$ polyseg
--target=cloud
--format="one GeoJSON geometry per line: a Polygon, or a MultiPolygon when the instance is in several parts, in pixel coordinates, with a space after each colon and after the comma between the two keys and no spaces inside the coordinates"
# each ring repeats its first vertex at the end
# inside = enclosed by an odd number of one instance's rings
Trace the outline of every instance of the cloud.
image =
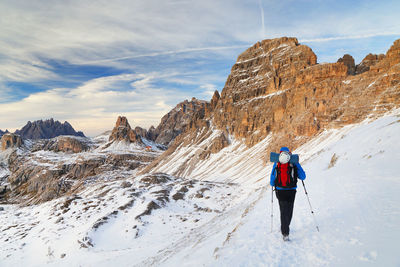
{"type": "Polygon", "coordinates": [[[261,38],[264,38],[266,32],[265,29],[265,24],[264,13],[264,9],[262,3],[262,2],[263,1],[259,0],[259,4],[261,15],[261,38]]]}
{"type": "MultiPolygon", "coordinates": [[[[384,44],[375,40],[400,32],[399,3],[392,1],[319,1],[221,0],[143,1],[139,0],[91,1],[70,0],[66,1],[27,1],[1,0],[0,5],[0,78],[0,127],[19,128],[29,120],[52,117],[73,122],[75,127],[92,135],[113,125],[116,116],[123,113],[134,120],[133,125],[157,124],[162,115],[179,102],[193,96],[208,100],[215,89],[221,90],[232,65],[239,54],[245,49],[261,39],[295,35],[302,42],[310,43],[321,60],[334,59],[344,52],[354,55],[354,51],[371,52],[383,50],[384,44]],[[16,101],[15,93],[8,83],[23,83],[35,88],[35,93],[21,87],[24,98],[16,101]],[[368,40],[360,50],[360,41],[373,38],[374,42],[368,40]],[[320,44],[328,48],[322,49],[320,44]]],[[[362,54],[356,54],[356,59],[362,58],[362,54]]]]}
{"type": "Polygon", "coordinates": [[[211,99],[214,93],[217,89],[217,86],[213,84],[203,84],[205,85],[201,85],[200,88],[204,90],[202,94],[205,96],[208,96],[209,99],[211,99]]]}
{"type": "Polygon", "coordinates": [[[112,128],[118,115],[124,115],[128,117],[132,126],[138,125],[145,127],[158,124],[161,117],[173,107],[173,103],[177,103],[190,97],[183,91],[161,88],[154,85],[162,77],[168,75],[160,73],[152,73],[148,74],[126,74],[94,79],[72,89],[66,88],[58,88],[32,94],[19,101],[8,103],[0,103],[0,108],[3,112],[0,121],[0,125],[6,125],[10,129],[14,130],[21,127],[29,120],[48,118],[50,113],[55,119],[69,121],[78,130],[82,130],[89,135],[95,135],[112,128]],[[122,85],[125,90],[118,90],[122,85]],[[127,85],[130,89],[126,90],[127,85]]]}
{"type": "Polygon", "coordinates": [[[308,43],[323,42],[327,42],[341,40],[361,39],[372,38],[372,37],[391,36],[400,36],[400,31],[398,32],[383,32],[364,34],[360,35],[340,36],[329,37],[310,39],[302,39],[299,41],[308,43]]]}

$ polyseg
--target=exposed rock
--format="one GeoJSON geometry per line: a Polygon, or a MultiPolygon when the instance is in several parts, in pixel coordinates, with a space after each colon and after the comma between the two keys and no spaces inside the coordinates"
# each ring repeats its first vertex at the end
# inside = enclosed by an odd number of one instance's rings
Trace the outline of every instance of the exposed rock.
{"type": "Polygon", "coordinates": [[[156,202],[152,201],[150,201],[147,205],[146,210],[142,213],[136,216],[135,219],[140,220],[144,216],[149,215],[151,214],[153,210],[159,209],[161,208],[156,202]]]}
{"type": "Polygon", "coordinates": [[[147,130],[140,127],[135,127],[134,131],[136,134],[136,135],[146,138],[147,134],[147,130]]]}
{"type": "Polygon", "coordinates": [[[356,68],[354,59],[351,55],[347,54],[346,54],[341,58],[339,58],[338,63],[343,63],[347,68],[347,74],[350,75],[354,75],[356,71],[356,68]]]}
{"type": "Polygon", "coordinates": [[[109,138],[109,141],[121,141],[132,142],[141,143],[141,141],[140,137],[136,132],[132,130],[126,117],[120,116],[119,116],[117,120],[116,125],[113,130],[109,138]]]}
{"type": "Polygon", "coordinates": [[[361,63],[356,66],[356,74],[360,74],[362,73],[370,70],[370,67],[375,65],[383,59],[385,58],[385,55],[383,54],[378,55],[370,53],[363,59],[361,63]]]}
{"type": "Polygon", "coordinates": [[[391,67],[399,63],[400,63],[400,39],[399,39],[397,40],[396,40],[387,52],[386,57],[390,67],[391,67]]]}
{"type": "Polygon", "coordinates": [[[317,64],[316,56],[310,48],[299,44],[296,38],[284,38],[260,41],[241,54],[232,68],[219,99],[217,94],[214,95],[208,112],[196,112],[189,125],[161,157],[146,167],[145,172],[163,162],[168,162],[168,157],[181,146],[198,146],[217,131],[224,133],[219,137],[209,141],[195,151],[204,151],[182,162],[173,175],[189,175],[198,161],[205,158],[211,153],[217,152],[228,144],[227,136],[232,136],[238,140],[243,140],[249,147],[270,136],[269,150],[276,151],[284,144],[294,149],[303,144],[325,129],[334,128],[362,121],[368,116],[378,115],[400,106],[400,40],[396,40],[385,56],[377,56],[377,62],[370,65],[370,70],[353,76],[355,70],[352,56],[344,56],[342,62],[322,64],[317,64]]]}
{"type": "Polygon", "coordinates": [[[5,134],[10,132],[8,130],[4,131],[0,130],[0,138],[5,134]]]}
{"type": "Polygon", "coordinates": [[[213,110],[216,106],[220,98],[220,95],[218,91],[216,90],[213,95],[212,99],[211,100],[211,106],[213,110]]]}
{"type": "MultiPolygon", "coordinates": [[[[11,174],[7,177],[7,181],[10,185],[10,190],[6,193],[8,198],[19,201],[29,196],[29,202],[33,204],[57,198],[77,189],[88,180],[104,174],[111,173],[112,179],[118,179],[114,172],[120,173],[128,170],[132,170],[144,166],[154,159],[157,155],[150,153],[110,154],[94,154],[89,157],[79,156],[73,161],[67,159],[59,162],[47,157],[42,157],[40,153],[36,155],[36,152],[29,153],[25,152],[21,153],[14,152],[8,157],[8,164],[11,174]]],[[[158,179],[163,180],[164,178],[160,175],[153,179],[158,179]]],[[[60,158],[64,157],[60,154],[60,158]]]]}
{"type": "Polygon", "coordinates": [[[343,63],[321,64],[316,64],[316,56],[309,47],[299,45],[296,38],[280,38],[271,40],[265,40],[248,49],[240,55],[228,78],[217,105],[209,119],[221,130],[226,130],[237,138],[245,138],[247,144],[251,146],[264,138],[270,133],[274,134],[274,141],[277,147],[283,142],[295,146],[294,139],[301,136],[308,138],[328,127],[333,127],[357,122],[365,118],[376,105],[385,109],[399,105],[399,72],[395,63],[400,63],[400,42],[396,41],[388,52],[386,57],[378,64],[379,74],[375,71],[363,76],[347,76],[348,69],[343,63]]]}
{"type": "Polygon", "coordinates": [[[81,132],[76,132],[72,126],[67,122],[61,123],[58,121],[54,121],[51,117],[51,119],[43,121],[44,120],[40,120],[33,122],[33,123],[29,121],[21,130],[17,130],[15,133],[20,135],[23,139],[48,139],[56,137],[62,135],[66,135],[79,136],[84,137],[84,134],[81,132]]]}
{"type": "Polygon", "coordinates": [[[82,137],[68,136],[59,136],[46,142],[46,143],[43,148],[45,150],[51,150],[57,152],[61,151],[65,152],[69,152],[78,153],[88,150],[90,147],[89,142],[90,141],[82,137]]]}
{"type": "Polygon", "coordinates": [[[155,127],[153,126],[152,125],[146,133],[146,139],[150,140],[155,141],[157,136],[155,127]]]}
{"type": "Polygon", "coordinates": [[[20,136],[16,134],[10,133],[6,133],[8,134],[4,134],[1,138],[1,149],[4,150],[8,149],[9,148],[21,147],[23,144],[23,142],[20,136]]]}
{"type": "Polygon", "coordinates": [[[123,181],[121,185],[122,188],[128,188],[132,186],[132,183],[131,183],[127,181],[123,181]]]}
{"type": "Polygon", "coordinates": [[[162,144],[167,146],[180,134],[189,126],[194,117],[197,112],[202,111],[204,114],[204,110],[208,103],[208,102],[192,98],[192,101],[185,100],[184,102],[180,103],[173,109],[161,119],[161,122],[155,130],[155,134],[156,138],[152,139],[157,143],[162,144]]]}
{"type": "Polygon", "coordinates": [[[229,145],[229,141],[225,134],[223,133],[222,133],[217,136],[217,137],[213,139],[210,145],[206,148],[204,150],[199,156],[200,159],[204,159],[208,157],[210,154],[219,152],[222,149],[229,145]]]}
{"type": "Polygon", "coordinates": [[[184,199],[185,193],[189,191],[188,190],[186,186],[184,186],[178,190],[172,197],[175,201],[184,199]]]}
{"type": "Polygon", "coordinates": [[[149,175],[148,175],[141,179],[141,183],[142,182],[146,184],[156,185],[165,183],[171,180],[171,179],[168,175],[161,173],[157,173],[149,175]]]}

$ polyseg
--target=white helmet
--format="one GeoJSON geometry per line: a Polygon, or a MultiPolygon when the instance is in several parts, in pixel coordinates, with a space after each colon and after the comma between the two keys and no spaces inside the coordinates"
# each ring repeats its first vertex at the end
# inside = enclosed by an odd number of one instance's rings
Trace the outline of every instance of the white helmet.
{"type": "Polygon", "coordinates": [[[285,164],[289,162],[290,160],[290,153],[286,151],[282,151],[279,156],[279,161],[281,164],[285,164]]]}

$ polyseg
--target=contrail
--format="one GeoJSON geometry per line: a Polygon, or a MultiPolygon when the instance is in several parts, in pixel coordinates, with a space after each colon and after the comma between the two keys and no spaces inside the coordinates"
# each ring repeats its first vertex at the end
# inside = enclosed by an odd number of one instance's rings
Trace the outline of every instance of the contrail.
{"type": "Polygon", "coordinates": [[[152,57],[166,55],[182,53],[198,52],[203,51],[211,51],[224,50],[240,48],[247,48],[251,46],[251,44],[248,44],[244,45],[230,46],[208,47],[194,48],[190,48],[179,50],[175,50],[159,52],[150,53],[144,54],[128,55],[128,56],[112,58],[95,60],[90,60],[82,62],[74,62],[74,64],[90,64],[108,62],[124,60],[131,59],[146,57],[152,57]]]}
{"type": "Polygon", "coordinates": [[[262,33],[261,31],[262,36],[262,40],[265,36],[265,30],[264,15],[264,11],[261,0],[259,0],[259,5],[261,13],[261,25],[262,33]]]}
{"type": "Polygon", "coordinates": [[[384,32],[382,33],[374,33],[361,35],[343,36],[327,37],[323,38],[305,39],[300,39],[301,42],[310,42],[308,43],[317,42],[323,42],[339,40],[359,39],[375,37],[382,36],[389,36],[400,35],[400,33],[392,32],[384,32]]]}

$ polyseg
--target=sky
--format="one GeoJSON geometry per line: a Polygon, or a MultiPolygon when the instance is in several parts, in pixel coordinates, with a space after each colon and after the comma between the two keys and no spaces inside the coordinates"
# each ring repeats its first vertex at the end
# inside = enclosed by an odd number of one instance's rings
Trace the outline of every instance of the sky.
{"type": "Polygon", "coordinates": [[[77,131],[81,130],[88,136],[95,136],[114,127],[118,115],[126,115],[132,127],[139,126],[146,128],[158,125],[162,116],[183,100],[194,98],[210,100],[215,90],[222,91],[228,75],[239,54],[258,41],[285,36],[297,37],[300,43],[310,46],[316,54],[319,62],[335,62],[346,53],[351,54],[358,64],[368,53],[385,53],[396,39],[400,38],[400,1],[292,0],[130,0],[99,1],[71,0],[60,1],[46,0],[0,0],[0,129],[13,131],[22,127],[29,121],[53,118],[62,122],[68,120],[77,131]]]}

